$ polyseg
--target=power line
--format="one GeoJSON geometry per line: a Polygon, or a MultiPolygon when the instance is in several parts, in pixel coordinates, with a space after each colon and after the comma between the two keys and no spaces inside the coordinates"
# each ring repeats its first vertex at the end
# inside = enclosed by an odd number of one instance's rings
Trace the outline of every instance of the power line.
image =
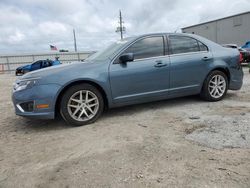
{"type": "Polygon", "coordinates": [[[118,21],[119,25],[116,30],[116,32],[120,32],[121,41],[123,38],[123,33],[125,32],[126,28],[123,26],[124,22],[123,22],[121,10],[119,12],[119,23],[118,21]]]}

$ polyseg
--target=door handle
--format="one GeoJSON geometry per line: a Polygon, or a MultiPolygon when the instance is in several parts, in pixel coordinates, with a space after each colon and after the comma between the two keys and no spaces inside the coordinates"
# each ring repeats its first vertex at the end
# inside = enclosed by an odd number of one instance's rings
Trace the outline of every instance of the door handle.
{"type": "Polygon", "coordinates": [[[162,62],[161,60],[157,60],[159,61],[154,61],[157,63],[153,66],[156,67],[162,67],[167,66],[167,64],[162,62]]]}
{"type": "Polygon", "coordinates": [[[212,58],[206,56],[202,58],[203,61],[207,61],[211,59],[212,58]]]}

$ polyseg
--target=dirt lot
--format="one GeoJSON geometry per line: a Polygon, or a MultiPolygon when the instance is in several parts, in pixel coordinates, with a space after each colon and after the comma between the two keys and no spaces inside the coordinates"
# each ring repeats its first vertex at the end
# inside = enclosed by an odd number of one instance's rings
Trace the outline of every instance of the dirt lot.
{"type": "Polygon", "coordinates": [[[176,187],[250,187],[250,75],[245,69],[244,85],[241,91],[230,91],[223,101],[215,103],[204,102],[197,97],[188,97],[115,109],[106,112],[101,119],[94,124],[86,126],[73,128],[68,126],[61,120],[31,120],[16,116],[15,117],[11,100],[11,93],[12,83],[16,78],[9,74],[0,75],[0,183],[0,187],[61,187],[176,187]]]}

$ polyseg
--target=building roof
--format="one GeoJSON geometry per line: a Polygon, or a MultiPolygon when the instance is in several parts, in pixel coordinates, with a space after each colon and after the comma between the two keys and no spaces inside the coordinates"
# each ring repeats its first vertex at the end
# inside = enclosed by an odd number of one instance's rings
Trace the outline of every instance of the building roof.
{"type": "Polygon", "coordinates": [[[209,23],[218,21],[234,17],[243,15],[248,14],[250,14],[250,11],[246,11],[248,12],[245,12],[229,16],[213,20],[197,24],[186,27],[181,28],[184,29],[192,28],[193,27],[202,25],[207,24],[209,23]]]}

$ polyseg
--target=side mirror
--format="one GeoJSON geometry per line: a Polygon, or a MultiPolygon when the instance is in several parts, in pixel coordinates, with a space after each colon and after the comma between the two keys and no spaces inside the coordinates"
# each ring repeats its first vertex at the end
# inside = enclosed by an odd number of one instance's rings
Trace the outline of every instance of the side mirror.
{"type": "Polygon", "coordinates": [[[123,63],[134,61],[134,54],[132,53],[127,53],[119,57],[120,62],[123,63]]]}

